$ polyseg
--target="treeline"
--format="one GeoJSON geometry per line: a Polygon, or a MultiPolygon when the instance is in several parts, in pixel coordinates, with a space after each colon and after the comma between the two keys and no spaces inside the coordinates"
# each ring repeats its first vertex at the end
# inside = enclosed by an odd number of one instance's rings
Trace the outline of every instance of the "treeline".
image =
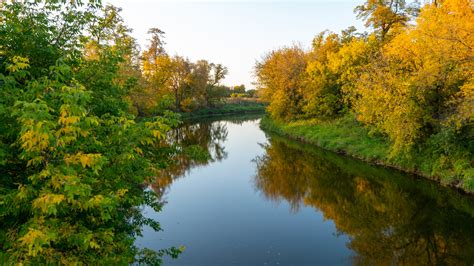
{"type": "Polygon", "coordinates": [[[338,34],[330,32],[322,32],[314,38],[311,51],[307,51],[298,46],[285,47],[268,53],[257,63],[255,70],[262,99],[270,102],[267,110],[273,119],[286,121],[308,119],[333,120],[340,116],[351,115],[361,124],[370,129],[370,134],[386,136],[390,142],[391,150],[387,160],[410,160],[422,153],[434,162],[428,173],[468,189],[474,189],[474,133],[473,129],[474,105],[474,8],[470,0],[458,0],[430,1],[420,8],[416,4],[408,4],[403,0],[368,0],[354,9],[358,17],[365,20],[366,24],[374,29],[372,33],[357,33],[355,28],[351,27],[338,34]]]}
{"type": "Polygon", "coordinates": [[[188,59],[180,56],[169,56],[166,52],[163,46],[163,36],[164,32],[156,28],[152,28],[149,32],[151,36],[149,48],[142,53],[140,57],[142,70],[138,78],[142,79],[142,86],[138,87],[131,95],[134,104],[139,114],[143,115],[156,113],[157,108],[170,107],[176,110],[191,111],[199,107],[208,107],[216,104],[219,100],[225,96],[225,86],[219,86],[220,81],[224,78],[228,71],[223,65],[211,63],[205,60],[199,60],[196,62],[192,62],[188,59]]]}
{"type": "MultiPolygon", "coordinates": [[[[133,83],[125,84],[128,89],[123,95],[129,104],[131,114],[142,116],[149,116],[161,114],[165,110],[169,110],[181,112],[191,112],[202,107],[213,107],[225,103],[225,98],[234,97],[255,97],[255,90],[246,91],[244,85],[230,87],[220,84],[228,73],[228,69],[221,64],[213,63],[203,59],[193,62],[187,58],[176,55],[172,56],[168,54],[164,46],[164,32],[158,28],[151,28],[148,32],[150,38],[146,49],[142,51],[136,40],[131,35],[132,31],[124,22],[120,14],[121,9],[108,4],[103,9],[100,22],[96,22],[97,29],[93,38],[89,38],[84,43],[83,50],[84,58],[92,62],[97,62],[102,60],[101,50],[104,44],[114,42],[118,45],[114,53],[119,53],[123,60],[119,67],[123,79],[133,83]]],[[[87,74],[101,75],[101,71],[87,74]]]]}
{"type": "MultiPolygon", "coordinates": [[[[159,114],[165,109],[181,112],[190,112],[203,107],[213,107],[225,103],[225,98],[243,96],[253,97],[255,90],[246,91],[245,85],[230,87],[220,84],[228,73],[228,69],[221,64],[212,63],[205,60],[191,61],[187,58],[178,55],[170,56],[164,48],[164,32],[157,28],[153,28],[148,31],[151,37],[147,49],[141,52],[135,40],[129,36],[121,36],[122,41],[127,40],[130,46],[131,67],[136,70],[130,73],[136,81],[135,85],[129,96],[134,108],[133,112],[141,116],[147,116],[159,114]]],[[[120,24],[122,20],[119,15],[120,9],[108,5],[105,9],[105,15],[110,19],[116,19],[120,24]]],[[[97,43],[93,40],[86,47],[91,50],[85,52],[93,54],[97,43]]],[[[130,29],[125,30],[130,33],[130,29]]]]}
{"type": "Polygon", "coordinates": [[[161,204],[154,193],[145,188],[184,155],[199,156],[198,149],[169,142],[168,132],[179,124],[178,116],[168,110],[180,110],[215,103],[220,81],[228,71],[224,66],[203,61],[192,63],[180,57],[169,57],[164,50],[160,31],[153,28],[149,49],[141,52],[119,13],[119,9],[112,6],[103,7],[99,1],[2,1],[0,7],[0,258],[6,264],[50,265],[63,264],[113,264],[124,265],[136,263],[153,264],[160,263],[163,255],[177,256],[183,249],[173,248],[155,251],[136,247],[134,243],[145,225],[160,231],[159,223],[142,215],[141,208],[147,204],[159,212],[161,204]],[[160,115],[138,121],[135,114],[160,115]]]}
{"type": "Polygon", "coordinates": [[[230,87],[220,84],[227,74],[229,70],[221,64],[210,63],[206,60],[199,60],[193,63],[187,58],[179,56],[170,56],[165,50],[163,46],[163,32],[157,28],[153,28],[148,32],[152,35],[148,49],[144,51],[140,57],[140,63],[142,71],[136,78],[142,80],[131,94],[131,98],[137,114],[141,116],[147,116],[157,114],[164,108],[179,112],[191,112],[201,108],[206,108],[215,107],[225,103],[225,99],[231,97],[237,97],[254,96],[254,90],[250,90],[246,92],[245,85],[230,87]]]}

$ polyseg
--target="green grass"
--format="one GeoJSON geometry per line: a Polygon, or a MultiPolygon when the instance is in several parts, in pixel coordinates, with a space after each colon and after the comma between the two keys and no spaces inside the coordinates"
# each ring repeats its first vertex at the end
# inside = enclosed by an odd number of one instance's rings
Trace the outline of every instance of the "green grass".
{"type": "Polygon", "coordinates": [[[182,119],[193,119],[207,117],[217,116],[221,116],[233,114],[239,114],[260,113],[264,113],[265,109],[265,105],[261,103],[255,102],[242,102],[240,103],[227,103],[223,105],[215,107],[209,108],[201,108],[189,113],[181,113],[182,119]]]}
{"type": "Polygon", "coordinates": [[[350,117],[345,117],[329,121],[303,120],[286,123],[274,121],[267,117],[264,117],[261,122],[262,128],[298,140],[316,145],[325,149],[340,153],[346,154],[368,161],[376,162],[385,158],[389,151],[390,147],[386,140],[383,137],[369,136],[368,131],[350,117]]]}
{"type": "Polygon", "coordinates": [[[456,151],[447,156],[435,152],[436,148],[428,143],[414,152],[393,157],[390,156],[390,142],[386,137],[370,135],[368,130],[359,123],[352,116],[348,115],[330,121],[310,120],[300,120],[289,122],[274,121],[267,116],[260,121],[262,129],[300,141],[318,146],[324,149],[347,155],[375,164],[384,165],[438,181],[443,184],[455,187],[470,193],[474,193],[474,169],[471,163],[472,157],[469,152],[464,152],[461,147],[456,147],[456,151]]]}

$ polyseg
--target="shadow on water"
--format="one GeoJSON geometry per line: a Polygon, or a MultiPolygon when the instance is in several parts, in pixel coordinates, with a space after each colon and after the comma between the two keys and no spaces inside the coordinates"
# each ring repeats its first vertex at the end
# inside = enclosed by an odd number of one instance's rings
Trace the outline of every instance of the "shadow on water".
{"type": "Polygon", "coordinates": [[[472,197],[460,194],[450,189],[442,188],[434,183],[380,167],[374,167],[358,161],[316,148],[307,146],[275,136],[270,136],[269,144],[261,144],[266,152],[254,160],[257,167],[254,185],[268,200],[289,202],[293,211],[297,212],[300,206],[308,206],[322,211],[325,218],[333,221],[339,233],[349,236],[348,248],[354,251],[353,263],[363,265],[474,265],[474,201],[472,197]]]}

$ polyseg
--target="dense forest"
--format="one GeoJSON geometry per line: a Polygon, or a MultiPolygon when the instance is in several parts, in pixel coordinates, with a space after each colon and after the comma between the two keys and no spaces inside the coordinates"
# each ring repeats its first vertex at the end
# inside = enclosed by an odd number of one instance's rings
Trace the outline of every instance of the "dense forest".
{"type": "Polygon", "coordinates": [[[260,96],[269,103],[267,110],[273,120],[284,133],[308,140],[367,160],[378,161],[440,180],[444,183],[456,186],[468,191],[474,191],[474,7],[471,0],[459,0],[427,1],[421,8],[417,2],[408,3],[404,0],[369,0],[353,10],[373,31],[360,33],[352,26],[338,34],[326,31],[319,34],[313,40],[312,49],[308,51],[297,45],[285,47],[266,54],[255,66],[260,96]],[[332,132],[345,130],[338,139],[327,145],[321,138],[328,126],[332,132]],[[350,141],[345,137],[360,133],[350,141]],[[347,152],[351,145],[357,146],[354,150],[347,152]]]}

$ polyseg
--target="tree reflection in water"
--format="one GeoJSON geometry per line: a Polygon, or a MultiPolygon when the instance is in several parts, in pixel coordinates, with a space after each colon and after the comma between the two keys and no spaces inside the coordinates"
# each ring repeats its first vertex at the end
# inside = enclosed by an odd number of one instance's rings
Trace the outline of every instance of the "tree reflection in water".
{"type": "Polygon", "coordinates": [[[264,145],[265,155],[256,158],[257,172],[254,182],[256,187],[267,198],[274,201],[284,200],[289,202],[295,212],[301,205],[313,207],[322,211],[325,218],[333,220],[339,232],[348,235],[350,240],[347,246],[356,253],[353,264],[368,265],[474,265],[474,202],[473,198],[439,186],[431,182],[410,177],[394,171],[376,167],[315,148],[307,147],[276,137],[272,137],[269,144],[264,145]]]}
{"type": "Polygon", "coordinates": [[[219,118],[219,122],[212,118],[200,120],[199,122],[186,123],[171,132],[168,137],[169,143],[180,144],[175,147],[185,147],[183,151],[170,150],[174,155],[166,168],[160,171],[161,175],[155,179],[151,186],[161,199],[167,189],[175,179],[185,176],[190,170],[196,167],[206,165],[210,163],[220,161],[228,157],[223,143],[227,140],[228,133],[227,124],[233,124],[241,125],[244,121],[254,121],[260,118],[261,114],[251,114],[243,116],[224,118],[219,118]]]}

